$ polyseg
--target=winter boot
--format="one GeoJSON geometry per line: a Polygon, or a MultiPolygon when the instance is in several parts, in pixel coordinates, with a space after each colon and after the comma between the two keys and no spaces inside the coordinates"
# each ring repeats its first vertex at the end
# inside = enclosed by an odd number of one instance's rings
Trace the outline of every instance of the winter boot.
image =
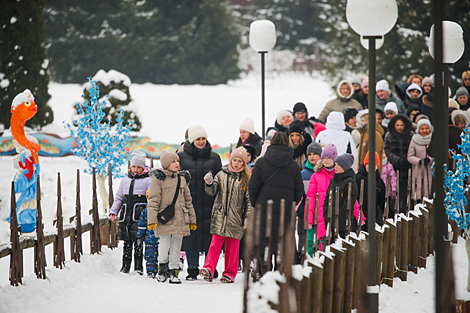
{"type": "Polygon", "coordinates": [[[125,258],[123,258],[123,261],[122,266],[120,270],[120,272],[125,273],[129,273],[130,271],[131,263],[131,259],[125,258]]]}
{"type": "Polygon", "coordinates": [[[147,275],[148,278],[152,279],[156,278],[156,273],[154,272],[148,272],[147,275]]]}
{"type": "Polygon", "coordinates": [[[214,271],[214,279],[217,279],[218,277],[218,272],[216,268],[214,271]]]}
{"type": "Polygon", "coordinates": [[[225,283],[229,283],[227,284],[234,283],[234,281],[229,277],[225,275],[220,279],[220,282],[225,283]]]}
{"type": "Polygon", "coordinates": [[[184,269],[184,258],[181,257],[180,259],[179,266],[178,270],[181,271],[184,269]]]}
{"type": "Polygon", "coordinates": [[[165,282],[168,276],[167,275],[167,263],[162,263],[158,265],[158,269],[157,280],[160,282],[165,282]]]}
{"type": "Polygon", "coordinates": [[[143,265],[142,258],[135,258],[134,261],[134,271],[138,273],[139,275],[143,275],[143,265]]]}
{"type": "Polygon", "coordinates": [[[199,269],[197,268],[188,268],[188,275],[186,276],[186,280],[191,281],[197,280],[197,276],[199,272],[199,269]]]}
{"type": "Polygon", "coordinates": [[[170,273],[169,283],[174,284],[181,284],[181,280],[178,277],[179,271],[176,269],[172,269],[171,268],[170,273]]]}
{"type": "Polygon", "coordinates": [[[203,278],[205,280],[209,282],[212,282],[213,278],[211,274],[208,269],[202,268],[199,273],[203,278]]]}

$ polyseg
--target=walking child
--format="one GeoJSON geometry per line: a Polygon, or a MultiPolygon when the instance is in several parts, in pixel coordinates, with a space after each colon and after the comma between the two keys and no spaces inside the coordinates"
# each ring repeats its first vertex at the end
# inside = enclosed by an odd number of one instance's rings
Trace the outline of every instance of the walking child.
{"type": "MultiPolygon", "coordinates": [[[[146,261],[146,267],[148,278],[156,278],[157,273],[158,269],[158,239],[159,238],[155,237],[153,229],[149,230],[147,226],[147,206],[142,212],[140,216],[138,227],[137,237],[137,241],[140,244],[145,241],[145,250],[144,257],[146,261]]],[[[146,195],[148,199],[149,190],[148,189],[146,195]]]]}
{"type": "Polygon", "coordinates": [[[220,172],[213,178],[211,173],[206,174],[204,178],[206,183],[205,190],[207,193],[216,197],[212,211],[211,227],[212,241],[204,265],[199,274],[207,281],[211,282],[218,262],[222,246],[225,241],[225,269],[220,280],[222,283],[234,283],[238,268],[239,248],[240,241],[243,235],[247,216],[252,209],[248,193],[248,186],[251,174],[247,164],[247,158],[246,151],[243,147],[239,147],[231,153],[229,164],[224,166],[220,172]]]}
{"type": "Polygon", "coordinates": [[[382,179],[386,185],[388,176],[390,177],[389,190],[389,207],[388,205],[389,211],[388,209],[389,214],[386,218],[391,218],[394,216],[395,212],[395,204],[397,184],[397,180],[396,173],[394,170],[393,166],[388,160],[384,150],[382,157],[382,179]]]}
{"type": "Polygon", "coordinates": [[[155,236],[159,237],[158,256],[158,271],[157,280],[164,283],[169,275],[169,282],[175,284],[182,283],[178,277],[181,246],[184,235],[189,235],[191,230],[196,230],[196,215],[192,203],[189,187],[190,175],[188,171],[180,171],[178,154],[164,150],[161,155],[160,160],[163,169],[156,169],[151,171],[150,174],[152,180],[149,193],[148,214],[148,229],[153,229],[155,236]]]}
{"type": "Polygon", "coordinates": [[[145,165],[145,152],[136,150],[132,152],[132,157],[130,163],[131,167],[127,177],[123,178],[116,194],[114,203],[110,210],[109,217],[114,223],[119,213],[119,223],[117,236],[117,240],[124,240],[122,266],[120,271],[124,273],[129,273],[132,260],[132,251],[134,247],[134,270],[143,276],[143,266],[142,262],[143,256],[142,250],[143,246],[142,242],[137,241],[138,222],[142,211],[145,207],[147,203],[146,192],[149,189],[151,180],[149,176],[149,172],[150,168],[145,165]]]}

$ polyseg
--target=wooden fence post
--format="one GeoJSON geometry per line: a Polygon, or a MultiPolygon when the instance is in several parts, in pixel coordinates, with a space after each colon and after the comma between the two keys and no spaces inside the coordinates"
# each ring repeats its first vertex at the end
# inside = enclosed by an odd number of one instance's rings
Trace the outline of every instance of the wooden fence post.
{"type": "Polygon", "coordinates": [[[324,280],[323,278],[324,272],[324,268],[316,264],[312,264],[312,272],[310,278],[310,282],[313,294],[311,298],[311,302],[310,311],[312,313],[322,313],[323,303],[323,284],[324,280]]]}
{"type": "Polygon", "coordinates": [[[332,312],[333,306],[333,296],[334,264],[334,255],[332,254],[329,255],[325,254],[323,268],[323,287],[322,308],[322,312],[332,312]]]}
{"type": "Polygon", "coordinates": [[[357,246],[353,242],[348,240],[343,242],[346,247],[346,253],[345,257],[346,261],[345,282],[344,295],[344,303],[342,312],[347,313],[351,312],[352,308],[353,299],[354,281],[355,277],[354,276],[355,258],[357,246]]]}
{"type": "Polygon", "coordinates": [[[336,187],[335,192],[335,209],[334,214],[335,218],[334,229],[334,236],[333,243],[338,238],[339,234],[339,192],[339,187],[336,187]]]}
{"type": "MultiPolygon", "coordinates": [[[[118,245],[117,238],[116,240],[117,232],[117,223],[115,222],[111,222],[110,220],[109,227],[110,231],[109,234],[110,238],[108,248],[112,249],[116,248],[118,245]]],[[[111,208],[114,202],[112,173],[111,166],[112,165],[109,165],[108,174],[109,198],[108,200],[109,204],[109,208],[111,208]]],[[[153,169],[153,156],[151,159],[151,166],[153,169]]]]}
{"type": "Polygon", "coordinates": [[[389,244],[387,250],[388,250],[387,267],[385,271],[385,275],[383,275],[385,282],[389,287],[393,287],[393,280],[395,268],[395,260],[397,236],[397,228],[396,224],[390,221],[385,222],[387,223],[389,231],[389,244]]]}
{"type": "Polygon", "coordinates": [[[419,259],[419,267],[423,267],[426,268],[426,260],[428,253],[428,248],[429,226],[429,211],[426,209],[421,209],[422,214],[421,223],[421,243],[419,259]]]}
{"type": "Polygon", "coordinates": [[[413,219],[411,224],[411,228],[409,231],[411,230],[412,235],[411,240],[409,243],[411,246],[410,266],[412,273],[413,271],[416,275],[418,272],[418,262],[420,250],[421,237],[420,236],[420,216],[413,211],[409,214],[413,216],[413,219]]]}
{"type": "Polygon", "coordinates": [[[80,261],[81,254],[83,254],[82,243],[82,233],[81,212],[80,189],[80,171],[81,170],[77,169],[76,190],[76,199],[75,214],[76,226],[75,233],[71,237],[71,242],[73,245],[71,248],[72,255],[72,259],[79,263],[80,261]]]}
{"type": "Polygon", "coordinates": [[[408,236],[409,230],[409,222],[408,218],[403,215],[401,220],[402,224],[401,235],[401,268],[399,268],[399,276],[402,281],[407,281],[408,261],[408,242],[409,234],[408,236]]]}
{"type": "Polygon", "coordinates": [[[353,270],[354,272],[353,279],[353,283],[354,287],[352,291],[352,308],[356,308],[357,310],[359,303],[359,289],[356,287],[359,286],[360,280],[360,274],[361,264],[362,256],[361,258],[362,253],[361,240],[356,237],[350,236],[350,238],[354,244],[355,245],[354,254],[354,266],[353,270]]]}
{"type": "Polygon", "coordinates": [[[331,251],[335,254],[334,263],[334,274],[333,297],[333,308],[332,313],[340,313],[343,311],[344,299],[345,282],[346,270],[346,252],[331,245],[331,251]]]}
{"type": "Polygon", "coordinates": [[[358,238],[362,228],[362,221],[363,223],[362,216],[363,201],[364,185],[364,180],[361,180],[361,186],[359,198],[359,210],[358,217],[356,225],[357,225],[357,229],[356,233],[358,238]]]}
{"type": "Polygon", "coordinates": [[[254,220],[255,226],[253,230],[253,254],[255,258],[254,260],[255,268],[253,275],[253,282],[257,282],[258,278],[258,274],[262,275],[264,272],[263,265],[264,267],[264,261],[261,257],[260,249],[260,226],[261,214],[263,209],[261,204],[257,204],[254,216],[254,220]]]}
{"type": "Polygon", "coordinates": [[[383,245],[384,229],[382,228],[379,230],[381,231],[375,230],[376,234],[376,281],[376,285],[380,285],[381,276],[382,262],[383,245]]]}
{"type": "Polygon", "coordinates": [[[388,266],[388,256],[390,244],[390,228],[388,224],[384,223],[383,228],[383,237],[382,258],[382,263],[381,274],[379,271],[379,279],[380,283],[382,283],[386,274],[388,266]]]}
{"type": "Polygon", "coordinates": [[[101,246],[100,227],[99,222],[98,203],[96,187],[96,179],[95,168],[93,168],[92,177],[92,181],[93,187],[92,185],[93,192],[92,207],[91,211],[93,219],[93,224],[91,240],[92,242],[92,254],[96,253],[101,252],[101,246]]]}
{"type": "Polygon", "coordinates": [[[57,209],[56,218],[55,222],[57,230],[57,235],[56,239],[54,243],[54,267],[62,269],[65,262],[64,242],[63,219],[62,207],[61,196],[61,185],[60,172],[58,172],[57,193],[57,209]]]}
{"type": "MultiPolygon", "coordinates": [[[[256,221],[254,211],[248,216],[247,230],[244,237],[244,254],[243,265],[245,281],[244,282],[243,307],[243,313],[247,313],[248,311],[247,302],[248,304],[248,297],[247,297],[249,286],[249,281],[250,269],[249,264],[251,263],[253,252],[253,234],[256,221]]],[[[260,208],[257,206],[257,210],[260,208]]]]}
{"type": "Polygon", "coordinates": [[[426,208],[428,209],[429,215],[429,227],[428,246],[428,250],[427,248],[428,255],[430,254],[434,254],[434,212],[433,203],[429,201],[425,201],[426,208]]]}
{"type": "MultiPolygon", "coordinates": [[[[284,243],[285,221],[285,199],[281,199],[280,206],[280,221],[279,225],[278,250],[278,256],[282,256],[284,253],[284,248],[283,241],[284,243]]],[[[275,261],[277,267],[282,274],[282,270],[281,261],[278,257],[275,261]]]]}
{"type": "Polygon", "coordinates": [[[40,177],[38,174],[37,179],[37,191],[36,198],[37,202],[36,233],[37,238],[35,248],[34,246],[35,263],[34,270],[35,268],[35,273],[38,279],[46,279],[46,271],[45,269],[46,265],[46,261],[44,241],[44,233],[43,229],[44,229],[41,205],[41,196],[40,181],[40,177]]]}
{"type": "Polygon", "coordinates": [[[11,204],[10,211],[11,209],[10,218],[10,238],[11,242],[10,263],[10,276],[9,274],[10,285],[14,286],[18,286],[18,284],[22,284],[22,269],[23,267],[21,254],[21,250],[19,242],[19,237],[18,233],[19,229],[18,225],[16,207],[16,199],[15,186],[12,180],[11,187],[11,204]]]}
{"type": "MultiPolygon", "coordinates": [[[[397,269],[402,269],[401,259],[402,247],[401,243],[402,231],[402,220],[400,215],[396,215],[396,225],[397,229],[396,238],[396,243],[395,245],[396,249],[395,253],[396,257],[396,261],[397,269]]],[[[400,270],[394,271],[394,277],[400,277],[400,271],[398,271],[400,270]]]]}
{"type": "Polygon", "coordinates": [[[265,271],[270,271],[272,268],[272,258],[270,257],[272,253],[271,248],[271,244],[272,222],[272,216],[273,204],[273,200],[268,200],[267,203],[267,214],[266,223],[265,238],[265,242],[262,246],[264,250],[267,250],[267,255],[265,255],[265,261],[264,265],[265,271]]]}

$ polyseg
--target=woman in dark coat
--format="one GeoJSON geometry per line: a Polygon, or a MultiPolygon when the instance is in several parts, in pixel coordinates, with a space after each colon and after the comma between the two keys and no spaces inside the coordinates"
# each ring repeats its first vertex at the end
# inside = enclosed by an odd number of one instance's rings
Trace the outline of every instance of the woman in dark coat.
{"type": "MultiPolygon", "coordinates": [[[[253,169],[249,185],[249,192],[250,200],[253,206],[261,204],[262,208],[260,234],[262,243],[264,242],[266,230],[267,204],[267,200],[273,200],[271,244],[271,253],[277,256],[278,234],[280,223],[280,200],[284,198],[285,202],[284,228],[286,228],[291,225],[292,205],[292,201],[299,202],[304,194],[304,188],[300,168],[293,159],[293,150],[288,146],[289,142],[287,134],[278,131],[273,137],[265,155],[259,158],[253,169]]],[[[264,261],[264,245],[260,246],[260,259],[264,261]]],[[[254,211],[256,216],[257,207],[254,211]]]]}
{"type": "Polygon", "coordinates": [[[214,197],[204,192],[205,188],[204,176],[210,171],[214,177],[221,169],[221,160],[219,155],[212,151],[211,145],[207,140],[207,134],[204,128],[199,125],[195,125],[189,128],[188,140],[185,142],[183,150],[178,153],[181,169],[189,171],[191,175],[191,180],[189,186],[191,192],[192,202],[196,213],[197,223],[197,230],[191,231],[191,235],[184,237],[181,250],[186,252],[186,257],[188,264],[188,273],[187,280],[196,280],[199,272],[199,252],[205,252],[207,254],[211,241],[212,236],[210,232],[211,217],[214,197]]]}
{"type": "Polygon", "coordinates": [[[384,145],[384,150],[389,161],[393,166],[395,171],[399,170],[399,177],[397,177],[399,188],[399,202],[400,212],[403,213],[406,211],[407,187],[408,181],[408,171],[411,167],[411,165],[407,159],[407,155],[410,142],[413,136],[413,128],[412,123],[406,115],[398,114],[391,118],[388,127],[388,132],[385,136],[384,145]]]}

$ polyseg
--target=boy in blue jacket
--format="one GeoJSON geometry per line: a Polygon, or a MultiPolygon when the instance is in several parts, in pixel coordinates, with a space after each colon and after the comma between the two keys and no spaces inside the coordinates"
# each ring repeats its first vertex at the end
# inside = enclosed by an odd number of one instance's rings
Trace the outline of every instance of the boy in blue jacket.
{"type": "MultiPolygon", "coordinates": [[[[147,226],[147,207],[145,207],[140,216],[139,220],[137,236],[137,240],[144,241],[145,243],[145,252],[144,256],[146,263],[147,274],[149,278],[156,278],[158,270],[158,260],[157,262],[158,254],[158,238],[155,237],[153,229],[149,230],[147,226]]],[[[149,192],[147,189],[147,198],[149,192]]]]}

